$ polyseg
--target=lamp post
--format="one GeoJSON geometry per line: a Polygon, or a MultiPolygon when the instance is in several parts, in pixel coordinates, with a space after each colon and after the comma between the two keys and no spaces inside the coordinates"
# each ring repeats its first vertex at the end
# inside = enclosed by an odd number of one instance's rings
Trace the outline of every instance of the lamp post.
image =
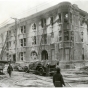
{"type": "Polygon", "coordinates": [[[16,61],[18,59],[17,46],[17,18],[12,18],[12,17],[10,18],[15,20],[15,49],[16,57],[16,61]]]}

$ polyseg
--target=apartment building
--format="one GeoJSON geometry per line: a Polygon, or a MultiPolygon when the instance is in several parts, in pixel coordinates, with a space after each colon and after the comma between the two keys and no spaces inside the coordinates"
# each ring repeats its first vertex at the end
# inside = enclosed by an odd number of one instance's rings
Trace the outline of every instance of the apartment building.
{"type": "MultiPolygon", "coordinates": [[[[59,3],[59,4],[49,8],[25,18],[18,20],[17,24],[9,24],[12,25],[8,27],[5,32],[2,32],[0,36],[0,40],[3,40],[3,41],[0,41],[0,46],[3,46],[5,41],[4,42],[3,38],[2,36],[6,37],[7,36],[8,37],[6,43],[6,52],[3,56],[8,60],[9,60],[9,58],[14,61],[23,61],[42,60],[50,60],[69,61],[87,61],[88,57],[88,18],[88,13],[80,9],[77,5],[73,4],[73,5],[69,2],[61,2],[63,3],[59,3]],[[16,56],[16,37],[17,39],[17,59],[16,56]],[[17,31],[17,38],[16,35],[16,29],[17,31]],[[8,35],[5,36],[5,33],[6,34],[8,35]]],[[[3,28],[0,29],[3,30],[3,28]]]]}

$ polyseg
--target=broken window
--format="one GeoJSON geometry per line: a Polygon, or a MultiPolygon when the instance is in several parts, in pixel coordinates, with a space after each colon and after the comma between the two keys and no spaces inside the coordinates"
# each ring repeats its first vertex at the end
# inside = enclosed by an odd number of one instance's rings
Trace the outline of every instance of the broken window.
{"type": "Polygon", "coordinates": [[[20,40],[21,46],[23,46],[23,39],[20,40]]]}
{"type": "Polygon", "coordinates": [[[59,15],[59,22],[61,22],[61,13],[57,14],[59,15]]]}
{"type": "Polygon", "coordinates": [[[36,25],[37,24],[33,23],[32,28],[34,30],[36,30],[36,25]]]}
{"type": "Polygon", "coordinates": [[[25,57],[25,53],[27,52],[20,52],[20,60],[22,60],[23,61],[25,57]]]}
{"type": "Polygon", "coordinates": [[[21,26],[21,33],[26,33],[26,26],[24,25],[25,26],[21,26]]]}
{"type": "Polygon", "coordinates": [[[46,19],[42,18],[44,19],[41,19],[41,27],[44,28],[42,27],[46,26],[46,19]]]}
{"type": "Polygon", "coordinates": [[[69,31],[65,31],[64,34],[64,36],[69,36],[69,31]]]}
{"type": "Polygon", "coordinates": [[[65,41],[69,40],[69,36],[65,36],[64,39],[65,41]]]}
{"type": "Polygon", "coordinates": [[[62,31],[60,29],[59,34],[60,37],[62,35],[62,31]]]}
{"type": "Polygon", "coordinates": [[[50,23],[53,27],[53,17],[50,17],[50,23]]]}
{"type": "Polygon", "coordinates": [[[59,37],[59,41],[62,41],[62,37],[59,37]]]}
{"type": "Polygon", "coordinates": [[[36,44],[36,36],[33,36],[32,39],[32,45],[36,44]]]}
{"type": "Polygon", "coordinates": [[[24,45],[25,47],[26,45],[26,38],[23,39],[24,45]]]}
{"type": "Polygon", "coordinates": [[[64,13],[64,22],[68,22],[68,13],[64,13]]]}
{"type": "Polygon", "coordinates": [[[47,44],[47,34],[43,34],[42,37],[42,44],[47,44]]]}
{"type": "Polygon", "coordinates": [[[20,39],[20,45],[22,46],[26,46],[26,38],[22,38],[24,39],[20,39]]]}
{"type": "Polygon", "coordinates": [[[71,40],[74,41],[74,37],[72,36],[71,35],[71,40]]]}
{"type": "Polygon", "coordinates": [[[72,24],[72,13],[70,11],[70,21],[72,24]]]}
{"type": "Polygon", "coordinates": [[[83,38],[81,40],[83,43],[83,38]]]}

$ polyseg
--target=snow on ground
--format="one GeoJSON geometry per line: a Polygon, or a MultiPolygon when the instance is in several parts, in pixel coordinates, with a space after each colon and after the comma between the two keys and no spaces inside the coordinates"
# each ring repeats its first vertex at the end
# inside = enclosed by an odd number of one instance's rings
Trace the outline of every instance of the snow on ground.
{"type": "MultiPolygon", "coordinates": [[[[9,76],[6,71],[5,69],[4,71],[5,75],[0,75],[0,87],[54,87],[52,80],[52,77],[49,77],[45,76],[47,77],[37,75],[30,73],[21,72],[13,71],[12,73],[12,77],[9,77],[9,76]]],[[[81,87],[79,86],[83,87],[86,86],[84,87],[88,87],[88,76],[83,74],[77,74],[79,73],[77,72],[82,73],[76,70],[62,70],[61,72],[65,81],[66,85],[66,86],[70,87],[69,86],[77,87],[81,87]]]]}

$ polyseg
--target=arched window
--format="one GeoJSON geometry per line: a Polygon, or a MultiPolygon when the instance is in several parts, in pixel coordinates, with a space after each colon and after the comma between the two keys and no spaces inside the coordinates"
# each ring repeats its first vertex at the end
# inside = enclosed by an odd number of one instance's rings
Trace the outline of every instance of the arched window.
{"type": "Polygon", "coordinates": [[[32,25],[32,29],[35,30],[36,30],[36,24],[34,22],[32,25]]]}
{"type": "Polygon", "coordinates": [[[44,28],[42,27],[46,26],[46,19],[44,18],[42,19],[41,20],[41,27],[44,28]]]}
{"type": "Polygon", "coordinates": [[[53,17],[50,17],[50,23],[53,27],[53,17]]]}

